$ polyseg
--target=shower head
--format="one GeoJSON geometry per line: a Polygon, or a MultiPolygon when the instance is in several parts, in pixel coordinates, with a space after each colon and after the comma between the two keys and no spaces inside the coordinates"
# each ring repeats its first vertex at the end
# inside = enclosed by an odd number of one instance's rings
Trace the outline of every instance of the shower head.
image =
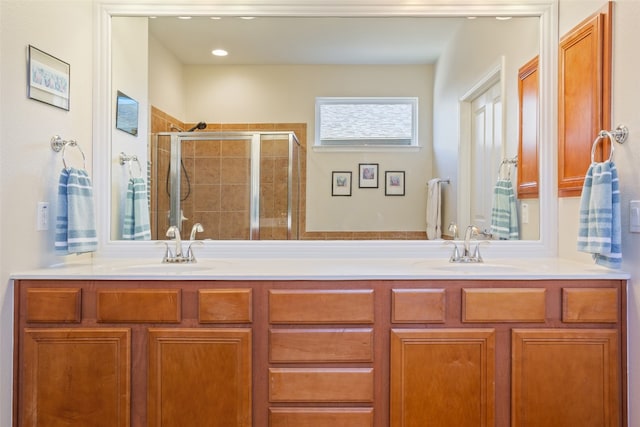
{"type": "Polygon", "coordinates": [[[191,132],[197,129],[201,130],[206,128],[207,126],[208,125],[204,122],[200,122],[196,124],[196,125],[189,129],[188,130],[187,132],[191,132]]]}

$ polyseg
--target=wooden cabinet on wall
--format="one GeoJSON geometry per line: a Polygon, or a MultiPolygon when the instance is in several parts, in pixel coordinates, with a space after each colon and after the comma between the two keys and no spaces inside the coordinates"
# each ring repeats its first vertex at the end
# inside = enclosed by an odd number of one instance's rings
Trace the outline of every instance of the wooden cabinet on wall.
{"type": "MultiPolygon", "coordinates": [[[[561,38],[559,49],[559,69],[558,90],[559,94],[558,115],[558,196],[579,196],[584,182],[584,177],[591,162],[591,150],[593,142],[601,130],[611,130],[611,93],[612,3],[610,2],[602,10],[584,21],[561,38]]],[[[600,161],[608,156],[608,152],[603,153],[602,145],[597,148],[595,160],[600,161]]]]}
{"type": "Polygon", "coordinates": [[[519,104],[519,134],[518,157],[518,180],[517,195],[519,199],[530,198],[538,198],[539,190],[539,164],[538,159],[539,147],[539,121],[538,117],[539,101],[539,76],[538,69],[539,59],[537,56],[520,68],[518,74],[519,104]]]}
{"type": "Polygon", "coordinates": [[[119,427],[217,426],[264,427],[421,427],[425,425],[544,427],[617,426],[626,424],[625,280],[499,280],[198,281],[16,280],[15,289],[14,426],[50,426],[63,425],[119,427]]]}

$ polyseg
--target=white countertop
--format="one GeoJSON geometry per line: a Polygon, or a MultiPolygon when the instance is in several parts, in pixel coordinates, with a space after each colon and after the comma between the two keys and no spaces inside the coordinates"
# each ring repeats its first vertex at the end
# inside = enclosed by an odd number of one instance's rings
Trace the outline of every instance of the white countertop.
{"type": "Polygon", "coordinates": [[[100,259],[79,263],[69,263],[30,271],[16,272],[11,275],[11,279],[114,280],[285,280],[357,280],[476,279],[508,280],[591,279],[630,279],[629,273],[618,270],[612,270],[592,264],[581,263],[557,258],[507,259],[486,260],[483,264],[462,264],[450,263],[445,259],[260,259],[202,259],[193,264],[162,264],[159,259],[100,259]]]}

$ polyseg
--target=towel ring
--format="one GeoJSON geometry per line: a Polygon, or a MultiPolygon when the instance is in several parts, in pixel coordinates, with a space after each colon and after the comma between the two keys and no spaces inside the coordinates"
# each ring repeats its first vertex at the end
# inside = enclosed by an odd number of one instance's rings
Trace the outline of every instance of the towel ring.
{"type": "Polygon", "coordinates": [[[611,161],[613,157],[613,154],[615,150],[613,142],[617,140],[611,132],[605,130],[601,130],[598,135],[595,139],[592,146],[591,155],[591,163],[595,163],[595,152],[599,141],[607,137],[610,141],[610,155],[607,161],[611,161]]]}
{"type": "Polygon", "coordinates": [[[68,168],[65,158],[65,151],[67,146],[76,147],[80,152],[82,156],[83,162],[83,169],[86,169],[86,159],[85,155],[83,151],[75,140],[63,140],[60,136],[56,135],[50,139],[50,143],[52,150],[56,152],[62,152],[62,159],[65,170],[68,168]]]}
{"type": "Polygon", "coordinates": [[[65,151],[67,146],[76,147],[80,152],[82,156],[83,162],[83,169],[86,169],[86,159],[85,155],[83,151],[75,140],[71,140],[66,142],[62,148],[62,159],[64,167],[66,170],[68,167],[65,158],[65,151]]]}
{"type": "Polygon", "coordinates": [[[629,132],[627,127],[623,125],[618,125],[616,129],[608,131],[602,129],[598,134],[593,143],[591,153],[591,162],[594,163],[595,161],[595,152],[598,142],[602,139],[606,137],[610,140],[610,155],[608,161],[611,161],[613,157],[613,153],[615,149],[613,143],[614,141],[622,145],[627,139],[629,132]]]}
{"type": "Polygon", "coordinates": [[[125,163],[128,163],[128,167],[129,173],[130,178],[133,178],[132,164],[133,164],[134,160],[138,166],[139,172],[137,178],[143,177],[143,172],[140,161],[136,155],[128,155],[122,151],[120,154],[120,164],[125,166],[125,163]]]}

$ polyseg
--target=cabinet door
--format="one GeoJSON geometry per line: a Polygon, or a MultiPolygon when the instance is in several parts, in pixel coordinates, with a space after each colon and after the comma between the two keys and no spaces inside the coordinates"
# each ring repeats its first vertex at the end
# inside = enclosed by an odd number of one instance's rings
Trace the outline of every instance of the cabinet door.
{"type": "Polygon", "coordinates": [[[251,409],[252,405],[251,366],[251,330],[243,328],[209,329],[159,329],[149,329],[148,425],[158,427],[206,426],[215,427],[250,427],[252,423],[251,409]]]}
{"type": "Polygon", "coordinates": [[[130,330],[125,328],[77,329],[34,329],[26,328],[24,334],[23,380],[18,425],[26,427],[88,426],[97,427],[129,427],[130,420],[130,330]]]}
{"type": "Polygon", "coordinates": [[[512,427],[616,427],[620,425],[620,407],[621,391],[619,366],[620,360],[616,330],[585,330],[515,329],[512,336],[512,427]]]}
{"type": "Polygon", "coordinates": [[[519,162],[518,179],[518,198],[538,198],[538,182],[539,178],[538,163],[538,133],[539,125],[538,114],[539,100],[538,55],[520,68],[518,74],[519,104],[519,135],[518,158],[519,162]]]}
{"type": "Polygon", "coordinates": [[[423,427],[428,425],[439,426],[474,427],[494,426],[495,420],[495,331],[491,329],[406,329],[394,329],[391,333],[391,375],[390,396],[391,427],[423,427]]]}
{"type": "MultiPolygon", "coordinates": [[[[572,30],[562,38],[559,48],[559,72],[558,89],[559,93],[558,130],[558,196],[579,196],[584,182],[584,177],[591,162],[591,145],[601,129],[611,129],[611,108],[610,104],[611,80],[611,6],[610,2],[602,11],[589,18],[572,30]]],[[[601,143],[598,148],[596,160],[600,161],[609,154],[603,152],[601,143]]]]}

